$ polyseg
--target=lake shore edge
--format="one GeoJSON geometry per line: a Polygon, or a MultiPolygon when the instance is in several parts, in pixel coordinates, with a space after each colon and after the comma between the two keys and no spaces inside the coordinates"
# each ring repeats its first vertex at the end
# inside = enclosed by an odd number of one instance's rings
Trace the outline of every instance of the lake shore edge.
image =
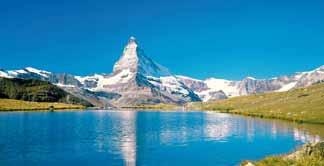
{"type": "Polygon", "coordinates": [[[258,161],[245,161],[241,163],[241,166],[274,166],[272,165],[281,166],[293,165],[296,166],[307,166],[320,165],[324,165],[324,142],[318,142],[316,143],[308,143],[304,145],[300,148],[291,153],[285,154],[287,155],[270,156],[258,161]]]}
{"type": "Polygon", "coordinates": [[[259,113],[255,113],[240,111],[233,111],[215,110],[201,110],[204,111],[209,111],[221,113],[231,114],[235,115],[239,115],[248,117],[252,117],[264,119],[274,119],[287,121],[295,123],[299,123],[299,124],[303,123],[312,124],[324,125],[324,122],[309,121],[304,119],[297,119],[286,117],[280,116],[273,114],[270,115],[266,114],[259,113]]]}

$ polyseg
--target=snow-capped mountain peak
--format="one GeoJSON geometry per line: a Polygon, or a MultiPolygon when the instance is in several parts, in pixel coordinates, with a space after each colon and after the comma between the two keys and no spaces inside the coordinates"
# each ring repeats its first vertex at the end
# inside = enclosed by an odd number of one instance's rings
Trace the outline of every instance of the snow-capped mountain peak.
{"type": "Polygon", "coordinates": [[[131,36],[128,41],[128,45],[136,44],[137,46],[137,42],[135,37],[133,36],[131,36]]]}
{"type": "Polygon", "coordinates": [[[49,77],[47,76],[52,73],[49,72],[44,70],[40,70],[32,67],[27,67],[23,70],[40,75],[44,77],[49,77]]]}
{"type": "Polygon", "coordinates": [[[120,72],[127,69],[131,72],[133,72],[141,74],[145,76],[155,76],[153,77],[167,76],[171,75],[168,69],[157,63],[145,55],[144,50],[140,47],[139,47],[135,37],[130,37],[127,44],[124,49],[121,58],[117,61],[119,62],[115,63],[113,71],[116,73],[120,72]]]}
{"type": "Polygon", "coordinates": [[[120,104],[142,102],[147,102],[151,103],[158,102],[164,102],[183,103],[189,101],[200,101],[199,97],[189,88],[180,81],[175,76],[170,73],[168,69],[157,63],[147,56],[134,37],[130,37],[119,60],[115,63],[112,74],[106,75],[98,75],[83,77],[75,77],[82,85],[82,86],[88,90],[98,92],[100,91],[117,93],[122,96],[115,102],[120,104]]]}
{"type": "Polygon", "coordinates": [[[130,37],[129,41],[128,39],[128,43],[124,48],[122,56],[120,58],[117,63],[115,63],[113,70],[115,72],[121,71],[124,69],[128,69],[130,68],[135,72],[137,68],[138,58],[137,48],[138,46],[135,37],[130,37]]]}

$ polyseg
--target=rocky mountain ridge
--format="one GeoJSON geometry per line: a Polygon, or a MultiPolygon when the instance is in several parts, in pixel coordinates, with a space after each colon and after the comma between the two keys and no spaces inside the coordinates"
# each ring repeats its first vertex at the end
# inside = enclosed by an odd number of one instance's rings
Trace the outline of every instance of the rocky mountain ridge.
{"type": "Polygon", "coordinates": [[[314,70],[305,72],[298,72],[294,74],[286,76],[282,76],[269,79],[256,79],[252,77],[247,77],[242,80],[237,81],[220,79],[213,78],[209,78],[205,80],[199,80],[192,78],[184,76],[178,76],[179,79],[194,90],[194,92],[198,94],[203,101],[216,100],[220,97],[214,96],[215,92],[224,93],[227,97],[231,97],[247,95],[259,93],[272,92],[281,92],[288,91],[295,88],[306,87],[314,84],[315,83],[320,82],[324,80],[324,66],[319,67],[314,70]]]}
{"type": "Polygon", "coordinates": [[[115,64],[111,74],[97,74],[89,76],[76,76],[68,74],[64,74],[54,73],[29,67],[18,70],[0,70],[0,77],[30,79],[36,79],[50,82],[62,88],[73,95],[80,97],[88,101],[97,106],[104,107],[109,106],[125,106],[143,104],[168,103],[182,104],[187,102],[198,101],[205,101],[223,99],[231,97],[258,93],[287,91],[296,88],[309,86],[317,82],[324,80],[324,65],[312,71],[296,73],[288,76],[282,76],[270,79],[257,79],[250,77],[237,81],[213,78],[209,78],[205,80],[200,80],[184,76],[174,75],[165,67],[155,62],[147,56],[134,37],[131,37],[126,45],[120,58],[115,64]]]}

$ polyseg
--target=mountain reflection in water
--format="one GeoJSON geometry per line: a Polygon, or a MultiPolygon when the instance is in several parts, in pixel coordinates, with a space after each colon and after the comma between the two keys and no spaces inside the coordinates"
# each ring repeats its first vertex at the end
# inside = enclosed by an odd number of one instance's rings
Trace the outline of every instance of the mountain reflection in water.
{"type": "Polygon", "coordinates": [[[321,125],[296,124],[284,121],[253,118],[212,112],[173,112],[121,111],[80,111],[78,112],[9,112],[0,114],[0,161],[0,165],[69,165],[73,164],[84,165],[101,165],[105,163],[114,166],[125,165],[129,166],[172,165],[235,165],[244,160],[256,160],[271,155],[286,153],[306,142],[317,142],[323,137],[324,129],[321,125]]]}

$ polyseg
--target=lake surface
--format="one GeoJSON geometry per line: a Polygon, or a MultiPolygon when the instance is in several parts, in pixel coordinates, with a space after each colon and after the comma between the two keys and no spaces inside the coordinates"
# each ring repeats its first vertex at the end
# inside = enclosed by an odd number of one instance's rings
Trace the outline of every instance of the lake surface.
{"type": "Polygon", "coordinates": [[[0,113],[0,165],[22,165],[31,166],[44,165],[48,166],[80,165],[135,166],[156,166],[160,165],[167,166],[177,165],[189,166],[206,165],[221,166],[237,165],[243,160],[257,160],[269,155],[286,153],[308,141],[316,141],[320,139],[319,135],[311,133],[313,129],[318,132],[320,127],[305,127],[282,121],[258,119],[212,112],[146,112],[124,111],[78,111],[74,112],[12,112],[0,113]]]}

